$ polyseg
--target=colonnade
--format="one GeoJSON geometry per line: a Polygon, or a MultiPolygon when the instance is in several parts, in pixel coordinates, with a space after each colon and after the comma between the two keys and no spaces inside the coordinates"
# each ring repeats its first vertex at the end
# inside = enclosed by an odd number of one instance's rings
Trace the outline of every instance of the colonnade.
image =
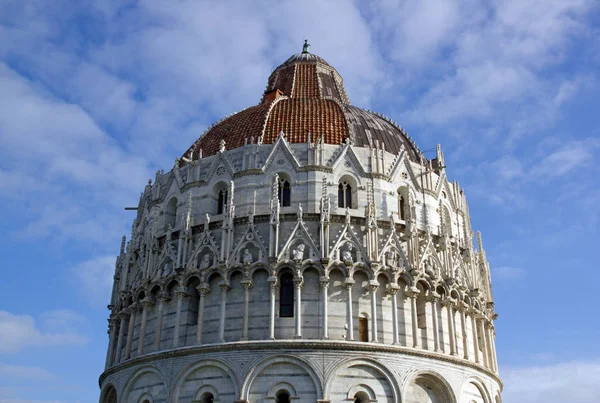
{"type": "MultiPolygon", "coordinates": [[[[368,342],[381,343],[378,337],[378,319],[392,317],[392,345],[401,345],[430,351],[476,362],[497,373],[494,327],[491,320],[482,312],[464,301],[440,295],[434,291],[407,286],[403,287],[394,283],[388,284],[385,291],[391,302],[391,309],[379,309],[377,292],[380,286],[376,280],[369,280],[365,288],[370,302],[370,316],[369,337],[368,342]],[[404,310],[404,318],[410,318],[410,327],[407,320],[399,319],[399,310],[404,310]],[[429,311],[426,318],[419,319],[419,308],[424,312],[429,311]],[[406,335],[405,344],[399,339],[401,333],[406,335]],[[398,304],[398,295],[401,290],[404,297],[398,304]],[[447,339],[449,348],[441,347],[447,339]],[[460,329],[460,338],[457,330],[457,316],[460,329]],[[408,300],[408,312],[406,312],[406,300],[408,300]],[[439,320],[445,314],[447,320],[439,320]],[[433,343],[428,342],[430,334],[433,343]],[[422,304],[428,304],[428,309],[422,304]]],[[[166,304],[173,298],[161,291],[154,300],[149,296],[131,304],[109,319],[109,347],[106,362],[106,368],[131,358],[136,318],[141,315],[136,356],[160,350],[166,304]],[[152,308],[156,314],[154,338],[151,348],[146,347],[148,317],[152,308]]],[[[319,303],[319,339],[329,340],[330,327],[329,322],[330,277],[319,277],[320,290],[319,303]]],[[[190,296],[185,287],[179,286],[174,290],[175,322],[171,348],[180,347],[181,331],[186,332],[188,323],[182,319],[183,301],[190,296]]],[[[344,338],[348,341],[355,341],[354,328],[358,315],[352,311],[356,300],[351,293],[356,280],[347,276],[341,285],[345,289],[346,325],[344,338]]],[[[304,280],[302,276],[295,276],[294,281],[294,339],[303,339],[302,298],[304,280]]],[[[197,319],[195,344],[202,345],[205,322],[205,305],[207,295],[212,292],[208,283],[202,282],[195,288],[198,292],[197,319]]],[[[272,276],[267,279],[269,290],[269,308],[268,339],[275,340],[276,328],[278,277],[272,276]]],[[[217,284],[221,290],[218,320],[218,343],[224,343],[228,303],[228,292],[231,288],[229,281],[224,279],[217,284]]],[[[238,340],[244,341],[249,339],[250,299],[253,286],[253,280],[244,278],[241,282],[243,290],[243,314],[241,336],[238,340]]]]}

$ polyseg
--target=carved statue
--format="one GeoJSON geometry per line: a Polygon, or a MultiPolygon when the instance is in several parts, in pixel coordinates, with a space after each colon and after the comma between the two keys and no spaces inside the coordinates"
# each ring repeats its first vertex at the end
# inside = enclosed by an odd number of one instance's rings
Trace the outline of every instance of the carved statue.
{"type": "Polygon", "coordinates": [[[397,267],[397,257],[395,252],[391,251],[387,253],[387,263],[389,267],[397,267]]]}
{"type": "Polygon", "coordinates": [[[353,258],[351,252],[353,248],[352,244],[348,242],[348,243],[345,244],[345,248],[341,253],[341,260],[345,262],[353,262],[353,258]]]}
{"type": "Polygon", "coordinates": [[[253,263],[253,257],[249,249],[245,249],[244,251],[243,258],[243,263],[245,264],[249,264],[253,263]]]}
{"type": "Polygon", "coordinates": [[[292,251],[293,258],[294,260],[299,261],[303,260],[305,248],[305,244],[301,243],[292,251]]]}
{"type": "Polygon", "coordinates": [[[210,253],[205,253],[207,254],[203,255],[199,268],[202,269],[207,269],[211,264],[210,257],[211,259],[210,253]]]}

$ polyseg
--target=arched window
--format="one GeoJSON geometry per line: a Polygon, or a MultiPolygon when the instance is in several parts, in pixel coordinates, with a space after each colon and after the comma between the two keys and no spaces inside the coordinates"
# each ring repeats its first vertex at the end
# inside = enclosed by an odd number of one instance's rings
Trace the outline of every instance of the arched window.
{"type": "Polygon", "coordinates": [[[218,191],[218,199],[217,214],[222,214],[226,211],[227,199],[227,189],[223,188],[218,191]]]}
{"type": "Polygon", "coordinates": [[[366,392],[362,391],[361,392],[357,392],[354,396],[354,403],[367,403],[371,401],[370,398],[366,392]]]}
{"type": "Polygon", "coordinates": [[[116,391],[114,387],[110,386],[105,398],[104,399],[103,403],[117,403],[117,396],[116,391]]]}
{"type": "Polygon", "coordinates": [[[285,207],[287,207],[291,205],[291,186],[289,181],[285,179],[280,179],[279,188],[279,200],[280,206],[285,207]]]}
{"type": "Polygon", "coordinates": [[[214,398],[213,394],[209,392],[206,392],[202,394],[200,400],[201,403],[213,403],[214,398]]]}
{"type": "Polygon", "coordinates": [[[352,208],[352,185],[344,181],[339,183],[338,190],[338,207],[343,208],[352,208]]]}
{"type": "Polygon", "coordinates": [[[416,302],[417,312],[417,324],[419,329],[425,329],[426,327],[426,299],[424,293],[424,291],[422,291],[418,294],[416,302]]]}
{"type": "Polygon", "coordinates": [[[406,213],[405,206],[406,204],[405,199],[403,195],[399,193],[398,196],[398,204],[400,219],[402,220],[406,220],[406,213]]]}
{"type": "Polygon", "coordinates": [[[368,342],[369,340],[368,318],[366,317],[359,317],[358,320],[359,340],[363,342],[368,342]]]}
{"type": "Polygon", "coordinates": [[[280,317],[294,317],[294,290],[293,277],[292,273],[283,273],[280,279],[280,317]]]}
{"type": "Polygon", "coordinates": [[[275,397],[276,397],[275,401],[278,403],[290,403],[290,395],[288,391],[284,390],[281,390],[277,392],[275,397]]]}

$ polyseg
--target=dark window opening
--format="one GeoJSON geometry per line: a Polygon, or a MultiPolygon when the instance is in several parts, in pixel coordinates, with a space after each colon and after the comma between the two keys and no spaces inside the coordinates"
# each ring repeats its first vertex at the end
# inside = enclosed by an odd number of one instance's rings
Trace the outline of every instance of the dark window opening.
{"type": "Polygon", "coordinates": [[[223,214],[226,209],[227,199],[227,189],[220,189],[218,195],[218,205],[217,214],[223,214]]]}
{"type": "Polygon", "coordinates": [[[200,401],[202,403],[213,403],[214,398],[213,394],[209,392],[206,392],[202,394],[200,401]]]}
{"type": "Polygon", "coordinates": [[[294,317],[294,292],[293,275],[290,273],[285,273],[281,276],[280,283],[280,317],[294,317]]]}
{"type": "Polygon", "coordinates": [[[405,204],[405,200],[403,196],[401,195],[399,195],[399,209],[401,221],[406,219],[405,204]]]}
{"type": "Polygon", "coordinates": [[[357,392],[354,396],[354,403],[367,403],[371,401],[367,393],[360,391],[362,392],[357,392]]]}
{"type": "Polygon", "coordinates": [[[279,201],[281,206],[283,207],[287,207],[291,205],[291,186],[288,180],[281,180],[279,186],[279,201]]]}
{"type": "Polygon", "coordinates": [[[359,340],[363,342],[367,342],[369,341],[368,332],[368,318],[363,317],[359,317],[359,324],[358,322],[359,328],[359,340]]]}
{"type": "Polygon", "coordinates": [[[346,182],[341,182],[338,187],[338,207],[345,208],[352,208],[352,188],[350,184],[346,182]]]}
{"type": "Polygon", "coordinates": [[[286,391],[278,391],[276,395],[276,399],[275,399],[277,403],[290,403],[290,394],[286,391]]]}

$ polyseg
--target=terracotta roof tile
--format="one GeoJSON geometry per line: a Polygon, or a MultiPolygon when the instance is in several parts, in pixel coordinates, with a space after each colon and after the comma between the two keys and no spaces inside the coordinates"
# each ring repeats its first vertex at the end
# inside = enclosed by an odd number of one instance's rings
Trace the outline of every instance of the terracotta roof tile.
{"type": "Polygon", "coordinates": [[[292,94],[292,98],[316,98],[319,96],[318,79],[317,81],[316,65],[298,64],[296,70],[296,75],[294,81],[294,88],[292,94]]]}
{"type": "Polygon", "coordinates": [[[312,134],[313,141],[318,137],[323,137],[324,143],[335,144],[341,144],[348,136],[348,132],[344,114],[338,104],[331,100],[311,99],[304,98],[300,99],[293,98],[279,101],[272,110],[268,119],[263,138],[264,143],[273,143],[282,130],[288,141],[294,143],[306,142],[308,131],[312,134]]]}
{"type": "Polygon", "coordinates": [[[218,123],[183,154],[189,159],[191,149],[196,150],[193,159],[198,159],[198,150],[202,148],[203,156],[209,156],[218,152],[221,140],[225,140],[227,150],[243,146],[246,138],[254,137],[255,141],[262,135],[264,144],[274,143],[281,130],[285,133],[287,140],[292,143],[306,143],[308,133],[312,133],[312,141],[316,141],[320,136],[326,144],[342,144],[349,136],[357,147],[373,147],[379,142],[388,152],[397,153],[403,146],[408,152],[412,159],[417,161],[424,157],[403,130],[384,117],[350,105],[342,83],[342,79],[334,68],[328,65],[320,57],[307,53],[293,56],[275,70],[269,78],[266,92],[270,95],[259,105],[248,108],[218,123]],[[276,99],[273,91],[277,88],[287,97],[276,99]]]}
{"type": "MultiPolygon", "coordinates": [[[[198,146],[203,152],[203,156],[215,155],[219,149],[221,139],[225,140],[227,149],[231,149],[243,146],[246,138],[248,138],[248,142],[253,135],[255,143],[261,134],[269,108],[269,104],[260,104],[246,109],[218,123],[201,138],[199,139],[198,146]]],[[[183,155],[189,155],[189,148],[187,153],[183,155]]],[[[196,160],[198,155],[193,155],[196,160]]]]}

